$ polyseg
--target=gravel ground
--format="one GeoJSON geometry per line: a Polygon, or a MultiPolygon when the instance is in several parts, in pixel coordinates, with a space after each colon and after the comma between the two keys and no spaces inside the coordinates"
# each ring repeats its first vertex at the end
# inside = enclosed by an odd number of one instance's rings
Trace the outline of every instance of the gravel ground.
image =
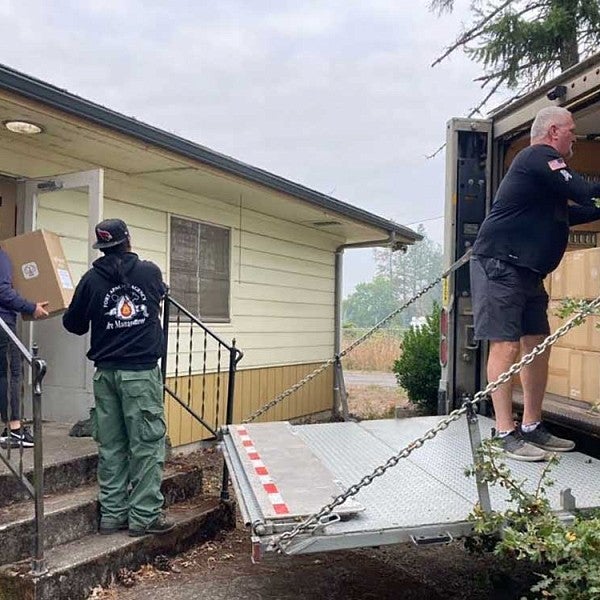
{"type": "Polygon", "coordinates": [[[394,373],[388,372],[366,371],[344,371],[344,379],[346,386],[371,386],[373,385],[382,388],[391,388],[396,389],[399,387],[394,373]]]}

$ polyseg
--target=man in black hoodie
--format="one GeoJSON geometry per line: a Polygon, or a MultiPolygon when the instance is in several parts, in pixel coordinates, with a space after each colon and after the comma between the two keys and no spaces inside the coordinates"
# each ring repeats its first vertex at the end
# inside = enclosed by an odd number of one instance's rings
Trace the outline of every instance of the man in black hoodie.
{"type": "Polygon", "coordinates": [[[160,304],[166,292],[160,269],[154,263],[140,260],[132,251],[127,226],[121,219],[106,219],[95,227],[97,242],[92,246],[105,253],[82,278],[77,286],[72,302],[63,317],[63,325],[69,332],[79,335],[87,334],[91,322],[91,345],[87,356],[96,366],[93,384],[95,401],[92,417],[94,435],[99,447],[98,481],[101,518],[99,533],[108,534],[127,528],[131,536],[168,532],[175,526],[165,519],[161,511],[164,499],[160,490],[164,463],[166,425],[164,415],[162,379],[157,364],[163,349],[163,335],[159,318],[160,304]]]}

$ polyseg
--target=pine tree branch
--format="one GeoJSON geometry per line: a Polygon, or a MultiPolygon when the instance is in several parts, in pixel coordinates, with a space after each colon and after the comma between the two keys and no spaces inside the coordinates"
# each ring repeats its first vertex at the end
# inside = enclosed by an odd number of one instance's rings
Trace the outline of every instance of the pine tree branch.
{"type": "MultiPolygon", "coordinates": [[[[472,118],[475,114],[480,113],[481,109],[498,89],[502,84],[505,80],[499,80],[480,103],[475,107],[468,113],[467,118],[472,118]]],[[[444,143],[439,147],[432,153],[424,156],[428,160],[432,159],[436,156],[446,147],[446,143],[444,143]]],[[[523,87],[517,94],[512,96],[506,103],[510,103],[520,96],[523,91],[523,87]]]]}
{"type": "Polygon", "coordinates": [[[454,0],[431,0],[428,7],[428,10],[437,12],[438,16],[445,12],[452,12],[454,8],[454,0]]]}
{"type": "Polygon", "coordinates": [[[447,48],[445,52],[432,63],[431,67],[435,66],[441,62],[459,47],[467,43],[479,35],[481,35],[481,28],[515,0],[505,0],[500,6],[495,8],[492,12],[487,15],[478,22],[470,29],[462,34],[452,45],[447,48]]]}
{"type": "Polygon", "coordinates": [[[481,109],[488,101],[491,97],[505,81],[505,78],[499,78],[495,84],[485,97],[480,101],[478,105],[471,110],[466,118],[470,118],[476,114],[480,114],[481,109]]]}
{"type": "Polygon", "coordinates": [[[425,155],[425,158],[428,160],[432,159],[444,149],[446,145],[446,143],[444,143],[439,147],[432,153],[428,155],[425,155]]]}
{"type": "MultiPolygon", "coordinates": [[[[499,77],[506,78],[507,75],[514,70],[511,68],[507,68],[503,70],[496,73],[488,74],[473,79],[474,82],[483,82],[480,88],[484,88],[487,85],[493,80],[499,77]]],[[[528,69],[538,64],[531,62],[524,65],[522,65],[516,68],[516,72],[520,72],[526,69],[528,69]]]]}

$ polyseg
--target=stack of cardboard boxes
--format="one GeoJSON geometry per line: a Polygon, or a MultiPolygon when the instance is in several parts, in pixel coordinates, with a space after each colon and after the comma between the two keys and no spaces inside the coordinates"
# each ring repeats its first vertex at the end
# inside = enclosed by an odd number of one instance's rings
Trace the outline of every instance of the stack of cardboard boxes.
{"type": "MultiPolygon", "coordinates": [[[[600,320],[600,316],[590,316],[581,324],[571,330],[554,344],[550,356],[547,392],[592,404],[600,403],[600,320]]],[[[592,300],[600,295],[600,248],[594,248],[567,251],[560,265],[546,280],[546,285],[550,298],[548,315],[551,331],[555,331],[568,319],[562,319],[556,315],[563,299],[568,298],[592,300]]]]}

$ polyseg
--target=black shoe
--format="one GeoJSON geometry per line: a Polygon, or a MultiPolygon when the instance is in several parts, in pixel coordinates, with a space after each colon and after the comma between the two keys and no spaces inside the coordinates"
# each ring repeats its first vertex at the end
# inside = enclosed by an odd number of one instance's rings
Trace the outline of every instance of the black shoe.
{"type": "Polygon", "coordinates": [[[544,450],[552,452],[567,452],[573,450],[575,447],[575,442],[555,436],[547,430],[543,423],[539,423],[535,429],[530,432],[525,432],[521,427],[521,435],[526,442],[544,450]]]}
{"type": "Polygon", "coordinates": [[[129,536],[133,537],[137,537],[151,534],[155,534],[159,535],[167,533],[174,529],[175,523],[171,521],[167,520],[165,516],[161,514],[158,518],[151,523],[140,529],[129,529],[129,536]]]}
{"type": "Polygon", "coordinates": [[[10,439],[10,445],[12,448],[22,446],[26,448],[34,447],[34,440],[29,427],[24,425],[22,428],[14,429],[10,429],[5,428],[0,437],[0,443],[3,447],[7,447],[10,439]]]}
{"type": "Polygon", "coordinates": [[[501,448],[506,457],[519,461],[530,462],[546,461],[550,458],[547,453],[537,446],[527,442],[523,437],[518,429],[502,437],[498,437],[501,448]]]}
{"type": "Polygon", "coordinates": [[[16,437],[20,442],[22,440],[24,447],[34,447],[34,440],[33,435],[29,426],[23,426],[23,427],[15,430],[11,430],[11,435],[16,437]]]}
{"type": "Polygon", "coordinates": [[[128,530],[128,524],[126,520],[125,522],[112,524],[100,524],[99,529],[99,534],[104,535],[108,535],[116,533],[119,531],[128,530]]]}
{"type": "Polygon", "coordinates": [[[0,436],[0,447],[5,449],[9,448],[16,448],[20,447],[19,441],[15,437],[10,434],[6,428],[5,428],[0,436]]]}

